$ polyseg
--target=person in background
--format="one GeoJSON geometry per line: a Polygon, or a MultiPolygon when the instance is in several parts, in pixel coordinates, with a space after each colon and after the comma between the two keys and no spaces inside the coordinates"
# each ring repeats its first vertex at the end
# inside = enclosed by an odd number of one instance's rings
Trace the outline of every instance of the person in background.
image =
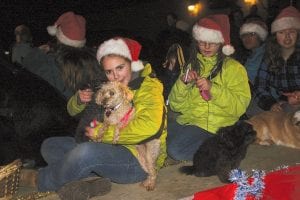
{"type": "Polygon", "coordinates": [[[245,67],[247,71],[250,86],[251,86],[252,97],[250,104],[247,109],[246,114],[248,118],[258,113],[264,111],[258,107],[254,97],[255,97],[255,93],[253,87],[255,79],[257,75],[258,70],[263,60],[263,57],[265,53],[265,41],[268,35],[268,30],[266,25],[264,21],[255,18],[253,19],[249,19],[241,26],[240,31],[240,37],[242,41],[244,47],[247,51],[243,56],[244,58],[241,62],[245,67]]]}
{"type": "MultiPolygon", "coordinates": [[[[80,73],[69,67],[72,65],[79,65],[73,68],[84,70],[90,68],[97,70],[100,70],[96,61],[90,58],[90,54],[94,54],[92,51],[85,47],[86,40],[85,36],[86,32],[86,22],[85,18],[70,11],[62,14],[53,25],[47,27],[48,33],[56,38],[56,44],[53,46],[43,45],[39,48],[33,48],[24,58],[22,64],[26,69],[42,78],[59,91],[65,98],[67,100],[74,94],[77,88],[71,88],[68,86],[80,80],[73,80],[69,83],[65,82],[67,79],[79,77],[80,73]],[[88,68],[86,65],[92,66],[88,68]]],[[[94,73],[96,77],[98,72],[86,72],[93,77],[86,77],[89,79],[94,79],[94,73]]]]}
{"type": "Polygon", "coordinates": [[[185,65],[185,59],[183,51],[181,47],[178,43],[174,43],[169,49],[167,53],[165,62],[162,67],[163,67],[162,73],[160,75],[160,80],[162,81],[164,88],[164,92],[163,92],[166,105],[168,105],[168,96],[170,92],[172,87],[176,81],[178,77],[183,70],[183,66],[185,65]]]}
{"type": "Polygon", "coordinates": [[[241,26],[240,31],[240,37],[243,43],[243,46],[249,51],[244,61],[241,62],[245,67],[247,71],[249,79],[252,85],[253,83],[254,85],[255,76],[256,78],[258,69],[262,62],[265,51],[265,41],[268,35],[268,30],[266,24],[262,21],[255,19],[250,19],[247,21],[241,26]]]}
{"type": "Polygon", "coordinates": [[[294,7],[290,6],[283,9],[271,24],[271,36],[267,42],[266,47],[266,52],[264,60],[258,72],[257,78],[255,82],[255,89],[258,106],[264,110],[281,111],[291,111],[299,108],[300,102],[300,50],[298,45],[297,47],[297,42],[299,42],[300,20],[300,12],[294,7]]]}
{"type": "Polygon", "coordinates": [[[228,56],[234,53],[234,49],[230,44],[230,28],[228,16],[220,14],[221,15],[210,15],[199,20],[193,27],[194,44],[185,72],[181,74],[173,86],[169,95],[169,102],[171,110],[178,114],[175,121],[173,116],[168,117],[168,126],[167,149],[168,154],[172,159],[179,160],[192,160],[194,154],[204,140],[214,135],[220,127],[228,126],[233,124],[239,120],[240,116],[244,114],[251,98],[250,88],[248,82],[247,72],[241,64],[228,56]]]}
{"type": "Polygon", "coordinates": [[[246,21],[257,19],[255,20],[263,21],[263,19],[258,13],[258,6],[255,4],[251,6],[250,10],[248,15],[244,17],[244,22],[248,22],[246,21]]]}
{"type": "MultiPolygon", "coordinates": [[[[110,189],[110,180],[117,183],[134,183],[142,181],[147,178],[147,174],[140,165],[136,157],[137,155],[136,145],[152,137],[159,137],[161,141],[160,154],[157,161],[157,170],[162,166],[166,157],[166,121],[164,108],[163,87],[160,81],[156,78],[152,76],[152,72],[150,64],[143,64],[139,57],[141,46],[137,41],[126,38],[113,38],[102,43],[98,49],[97,58],[104,70],[108,81],[118,81],[125,85],[128,85],[134,92],[133,104],[135,108],[135,117],[128,125],[121,130],[120,137],[116,144],[112,144],[114,132],[114,127],[110,126],[104,134],[102,142],[90,142],[77,143],[73,137],[55,137],[45,140],[41,148],[42,155],[49,165],[39,170],[37,178],[39,191],[57,190],[62,199],[69,199],[74,194],[80,194],[85,195],[85,198],[107,193],[110,189]],[[93,182],[89,182],[92,178],[93,182]]],[[[81,102],[87,103],[93,98],[91,93],[84,95],[79,92],[69,99],[68,110],[72,116],[76,115],[82,112],[87,105],[81,102]]],[[[95,128],[86,127],[86,135],[94,140],[102,124],[100,121],[95,128]]]]}
{"type": "Polygon", "coordinates": [[[167,28],[160,31],[156,37],[155,42],[157,44],[156,51],[154,52],[157,58],[157,63],[156,63],[159,68],[157,69],[157,73],[160,77],[163,76],[164,71],[163,68],[163,64],[165,63],[165,59],[171,46],[175,44],[179,44],[185,56],[189,56],[189,49],[192,39],[190,32],[188,31],[189,27],[187,23],[182,20],[178,20],[177,16],[173,13],[169,13],[167,16],[167,20],[168,26],[167,28]]]}
{"type": "Polygon", "coordinates": [[[22,66],[23,60],[31,50],[32,48],[32,37],[31,30],[26,25],[22,24],[22,25],[17,26],[14,31],[15,38],[15,42],[12,48],[12,62],[22,66]]]}
{"type": "Polygon", "coordinates": [[[230,23],[230,37],[232,46],[235,48],[235,52],[231,55],[232,57],[238,60],[240,58],[242,51],[243,47],[242,42],[240,39],[239,34],[240,27],[241,27],[243,23],[244,15],[242,10],[240,6],[236,5],[236,3],[234,3],[230,8],[231,11],[230,12],[228,15],[230,23]]]}

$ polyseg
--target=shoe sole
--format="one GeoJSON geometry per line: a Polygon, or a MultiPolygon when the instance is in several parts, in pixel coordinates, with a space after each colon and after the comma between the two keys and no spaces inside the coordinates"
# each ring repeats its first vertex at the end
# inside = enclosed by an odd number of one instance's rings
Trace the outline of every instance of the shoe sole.
{"type": "Polygon", "coordinates": [[[98,196],[102,196],[110,192],[111,190],[111,183],[109,179],[100,177],[91,177],[83,179],[77,181],[73,181],[64,185],[61,189],[58,190],[58,195],[59,195],[61,199],[72,200],[86,200],[93,197],[98,196]]]}

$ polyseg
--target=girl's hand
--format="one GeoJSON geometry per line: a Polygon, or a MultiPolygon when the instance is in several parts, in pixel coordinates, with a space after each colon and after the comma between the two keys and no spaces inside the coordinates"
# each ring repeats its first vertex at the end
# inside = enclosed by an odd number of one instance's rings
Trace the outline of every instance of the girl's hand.
{"type": "Polygon", "coordinates": [[[296,92],[284,93],[282,94],[288,98],[288,103],[291,105],[300,105],[300,91],[294,91],[296,92]]]}
{"type": "Polygon", "coordinates": [[[92,100],[93,92],[91,89],[86,89],[82,90],[78,90],[78,104],[84,104],[88,103],[92,100]]]}
{"type": "Polygon", "coordinates": [[[209,91],[211,89],[212,85],[211,81],[207,80],[209,79],[204,78],[200,78],[198,79],[197,79],[196,83],[196,87],[198,87],[200,91],[204,91],[205,90],[209,91]]]}
{"type": "Polygon", "coordinates": [[[85,130],[85,135],[91,139],[94,140],[95,138],[95,128],[93,127],[86,127],[85,130]]]}
{"type": "Polygon", "coordinates": [[[99,126],[97,125],[101,125],[99,124],[101,123],[96,120],[92,120],[94,121],[91,121],[90,126],[86,127],[85,130],[85,135],[90,138],[90,139],[94,141],[99,141],[97,140],[98,135],[97,130],[99,130],[99,128],[95,128],[99,126]]]}
{"type": "Polygon", "coordinates": [[[196,80],[198,76],[196,71],[192,70],[189,70],[187,74],[183,74],[180,78],[181,81],[185,83],[185,84],[190,83],[195,80],[196,80]]]}

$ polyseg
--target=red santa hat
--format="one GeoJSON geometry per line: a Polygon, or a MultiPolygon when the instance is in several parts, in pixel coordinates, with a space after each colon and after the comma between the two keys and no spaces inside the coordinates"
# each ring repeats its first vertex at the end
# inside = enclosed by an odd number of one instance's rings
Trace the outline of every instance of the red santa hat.
{"type": "Polygon", "coordinates": [[[54,36],[63,44],[74,47],[83,47],[85,44],[86,40],[85,36],[86,32],[86,22],[85,18],[80,15],[77,15],[70,11],[63,14],[62,14],[54,24],[55,25],[49,26],[48,25],[47,30],[50,35],[54,36]]]}
{"type": "Polygon", "coordinates": [[[274,33],[283,30],[291,28],[294,28],[300,30],[300,13],[296,8],[292,6],[288,6],[279,13],[279,14],[272,23],[271,26],[271,33],[274,33]]]}
{"type": "Polygon", "coordinates": [[[230,28],[229,19],[227,15],[219,14],[215,14],[217,15],[211,15],[201,19],[193,26],[193,36],[197,41],[201,41],[215,43],[221,43],[223,44],[222,51],[225,55],[230,55],[234,53],[234,47],[230,45],[230,28]]]}
{"type": "Polygon", "coordinates": [[[103,57],[110,54],[119,55],[129,59],[131,62],[131,67],[132,71],[138,71],[143,70],[144,66],[141,60],[139,60],[139,57],[142,46],[136,41],[128,38],[124,38],[119,37],[111,39],[110,39],[101,44],[98,49],[97,54],[97,60],[100,62],[103,57]]]}
{"type": "Polygon", "coordinates": [[[240,29],[240,35],[246,34],[249,33],[256,33],[261,40],[261,41],[265,41],[266,38],[268,34],[268,30],[266,25],[263,21],[259,20],[254,20],[252,21],[251,21],[244,23],[240,29]]]}

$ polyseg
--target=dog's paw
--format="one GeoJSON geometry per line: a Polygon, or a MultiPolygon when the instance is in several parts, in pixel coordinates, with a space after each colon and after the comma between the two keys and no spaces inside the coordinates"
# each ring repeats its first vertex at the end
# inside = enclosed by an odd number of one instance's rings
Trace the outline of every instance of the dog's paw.
{"type": "Polygon", "coordinates": [[[153,191],[155,188],[155,179],[154,179],[150,177],[148,177],[145,181],[141,182],[141,186],[145,188],[146,188],[147,191],[153,191]]]}
{"type": "Polygon", "coordinates": [[[271,140],[256,140],[256,143],[260,145],[269,146],[273,144],[273,141],[271,140]]]}
{"type": "Polygon", "coordinates": [[[119,139],[119,137],[114,137],[112,142],[113,144],[117,144],[117,143],[119,139]]]}

